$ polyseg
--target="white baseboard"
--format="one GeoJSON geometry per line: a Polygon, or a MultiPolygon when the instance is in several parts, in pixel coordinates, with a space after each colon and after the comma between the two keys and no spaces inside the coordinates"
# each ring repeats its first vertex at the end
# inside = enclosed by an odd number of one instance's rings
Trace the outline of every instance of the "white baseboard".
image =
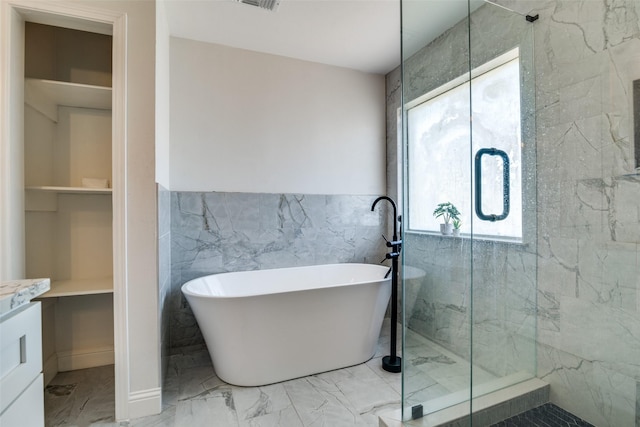
{"type": "Polygon", "coordinates": [[[45,388],[49,384],[52,379],[57,375],[58,371],[58,361],[57,354],[53,353],[52,355],[45,360],[43,364],[44,384],[45,388]]]}
{"type": "Polygon", "coordinates": [[[151,389],[133,392],[129,392],[129,417],[132,419],[139,418],[145,416],[159,414],[162,410],[162,388],[154,388],[151,389]]]}
{"type": "Polygon", "coordinates": [[[114,364],[114,351],[113,347],[105,347],[107,348],[102,348],[82,350],[76,350],[57,353],[58,367],[58,371],[62,372],[114,364]]]}

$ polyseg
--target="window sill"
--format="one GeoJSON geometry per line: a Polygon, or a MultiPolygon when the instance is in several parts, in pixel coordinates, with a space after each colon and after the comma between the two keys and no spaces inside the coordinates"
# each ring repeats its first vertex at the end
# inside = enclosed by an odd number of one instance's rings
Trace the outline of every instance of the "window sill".
{"type": "Polygon", "coordinates": [[[415,230],[406,230],[405,233],[409,235],[424,236],[443,239],[460,239],[464,241],[471,241],[479,243],[491,243],[502,244],[526,247],[531,242],[526,242],[520,239],[514,238],[496,236],[476,235],[472,235],[469,233],[462,233],[458,236],[448,235],[444,235],[438,232],[415,230]]]}

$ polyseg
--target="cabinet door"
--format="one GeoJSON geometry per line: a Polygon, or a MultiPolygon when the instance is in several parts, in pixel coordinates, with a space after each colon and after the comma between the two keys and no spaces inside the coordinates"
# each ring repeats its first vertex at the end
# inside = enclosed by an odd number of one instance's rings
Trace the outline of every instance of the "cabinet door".
{"type": "Polygon", "coordinates": [[[0,426],[5,427],[44,427],[44,404],[43,381],[43,376],[41,373],[27,388],[9,407],[0,417],[0,426]]]}
{"type": "Polygon", "coordinates": [[[0,319],[0,413],[26,389],[42,371],[42,347],[41,324],[41,311],[40,302],[34,302],[19,308],[0,319]]]}

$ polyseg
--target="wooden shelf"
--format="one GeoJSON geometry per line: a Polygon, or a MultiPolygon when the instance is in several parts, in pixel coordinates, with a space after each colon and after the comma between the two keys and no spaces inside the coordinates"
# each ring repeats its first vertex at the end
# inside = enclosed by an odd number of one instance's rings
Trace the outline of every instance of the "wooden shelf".
{"type": "Polygon", "coordinates": [[[69,280],[52,280],[51,283],[50,290],[38,297],[41,298],[49,298],[71,296],[88,295],[113,293],[113,278],[104,278],[102,279],[91,279],[69,280]]]}
{"type": "Polygon", "coordinates": [[[31,191],[50,192],[54,193],[77,194],[112,194],[112,188],[102,188],[80,187],[74,187],[52,186],[30,186],[25,189],[31,191]]]}

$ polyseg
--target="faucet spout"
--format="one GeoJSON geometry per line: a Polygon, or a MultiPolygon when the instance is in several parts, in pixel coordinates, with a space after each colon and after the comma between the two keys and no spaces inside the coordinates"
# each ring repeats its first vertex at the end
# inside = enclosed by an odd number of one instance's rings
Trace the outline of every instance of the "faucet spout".
{"type": "Polygon", "coordinates": [[[392,205],[393,211],[393,240],[396,241],[398,240],[397,231],[397,210],[396,203],[390,197],[386,196],[380,196],[374,201],[371,207],[371,211],[374,211],[375,207],[379,201],[383,200],[387,200],[392,205]]]}

